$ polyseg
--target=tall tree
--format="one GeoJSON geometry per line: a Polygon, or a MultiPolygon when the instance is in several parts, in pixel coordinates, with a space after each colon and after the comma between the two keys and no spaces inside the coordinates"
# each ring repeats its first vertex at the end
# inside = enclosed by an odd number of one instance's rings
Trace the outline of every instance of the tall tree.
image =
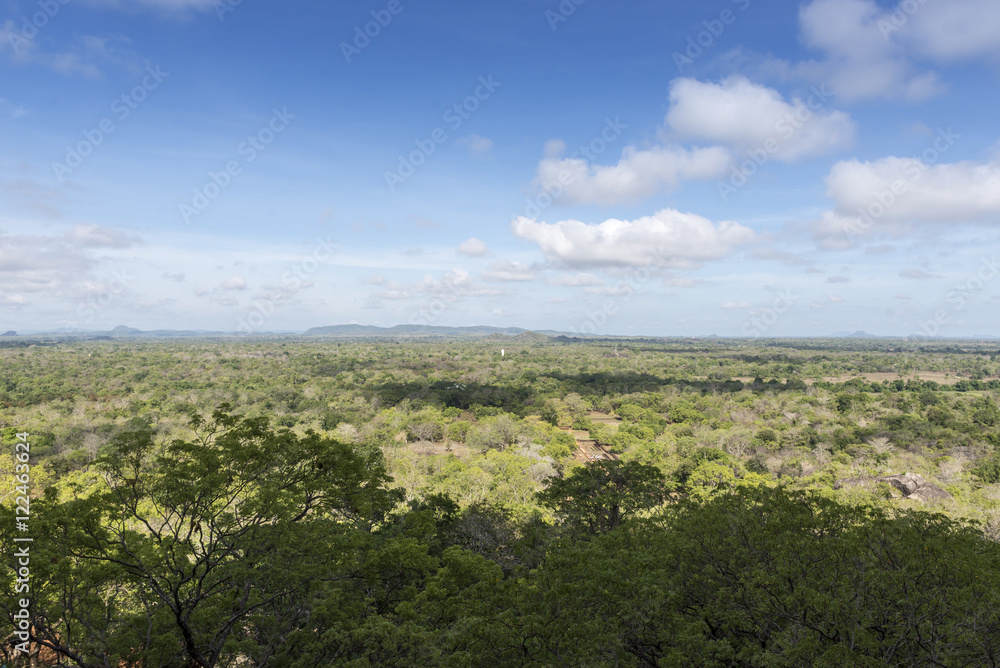
{"type": "Polygon", "coordinates": [[[208,420],[194,419],[196,438],[157,446],[151,429],[133,430],[118,436],[94,466],[102,481],[94,492],[60,503],[52,494],[40,514],[47,535],[36,540],[44,558],[37,560],[36,582],[44,583],[35,594],[33,640],[84,667],[118,665],[122,661],[159,665],[182,662],[207,668],[232,663],[238,657],[263,661],[280,645],[282,637],[309,618],[309,591],[316,582],[337,577],[338,567],[350,559],[352,535],[366,533],[383,521],[400,497],[386,488],[390,481],[378,456],[362,454],[343,444],[310,432],[301,437],[285,429],[274,431],[263,418],[238,417],[225,404],[208,420]]]}

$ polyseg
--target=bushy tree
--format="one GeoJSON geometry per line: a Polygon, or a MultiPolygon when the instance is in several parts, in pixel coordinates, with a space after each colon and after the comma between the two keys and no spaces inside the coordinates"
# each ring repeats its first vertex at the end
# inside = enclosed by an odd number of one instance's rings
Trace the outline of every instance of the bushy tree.
{"type": "Polygon", "coordinates": [[[287,430],[274,431],[263,418],[239,417],[224,405],[208,420],[195,419],[196,438],[157,445],[150,428],[120,433],[95,465],[101,481],[95,489],[60,503],[55,490],[36,506],[41,519],[37,541],[32,640],[85,667],[140,661],[152,665],[229,665],[242,652],[266,654],[281,645],[283,636],[309,617],[308,591],[337,565],[327,554],[350,544],[352,534],[371,532],[401,498],[387,488],[389,480],[380,459],[311,432],[300,437],[287,430]]]}
{"type": "Polygon", "coordinates": [[[544,505],[552,509],[566,526],[590,534],[597,534],[613,530],[637,515],[657,507],[665,502],[668,492],[665,479],[659,469],[637,462],[624,462],[613,460],[601,460],[575,468],[564,478],[552,479],[546,489],[538,493],[538,499],[544,505]]]}

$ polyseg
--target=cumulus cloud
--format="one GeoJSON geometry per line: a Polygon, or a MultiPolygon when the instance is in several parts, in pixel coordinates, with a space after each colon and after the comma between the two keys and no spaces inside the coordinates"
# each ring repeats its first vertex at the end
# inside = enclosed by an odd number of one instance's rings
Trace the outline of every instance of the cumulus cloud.
{"type": "Polygon", "coordinates": [[[610,219],[598,224],[587,224],[573,219],[550,224],[522,217],[515,219],[511,225],[515,236],[536,243],[551,262],[563,266],[584,268],[641,266],[692,267],[709,260],[720,259],[739,246],[752,243],[755,239],[753,231],[732,221],[713,222],[701,216],[666,208],[653,215],[630,221],[610,219]]]}
{"type": "Polygon", "coordinates": [[[832,93],[818,89],[805,97],[786,100],[779,92],[735,75],[718,83],[703,82],[688,78],[677,79],[671,84],[670,103],[662,134],[672,141],[704,141],[714,145],[689,147],[667,142],[646,147],[626,146],[616,164],[604,165],[593,162],[596,156],[565,155],[566,143],[556,140],[548,142],[533,183],[537,193],[545,192],[560,203],[609,205],[632,202],[654,194],[673,192],[682,182],[721,178],[729,172],[734,160],[733,152],[763,151],[778,160],[792,162],[825,154],[849,146],[854,140],[857,124],[843,111],[823,109],[832,93]]]}
{"type": "Polygon", "coordinates": [[[942,88],[934,72],[920,72],[913,66],[904,49],[893,36],[885,31],[884,22],[890,13],[881,9],[874,0],[815,0],[801,8],[799,16],[802,42],[825,53],[827,60],[800,64],[797,69],[813,79],[827,81],[839,98],[850,99],[881,97],[904,97],[912,99],[923,99],[940,92],[942,88]]]}
{"type": "Polygon", "coordinates": [[[566,204],[616,204],[634,201],[659,192],[670,192],[684,180],[706,180],[723,176],[731,163],[731,156],[725,148],[717,147],[687,149],[674,146],[658,146],[642,150],[631,145],[625,148],[618,163],[613,165],[592,165],[582,158],[562,156],[562,151],[551,151],[551,145],[546,157],[539,163],[534,184],[538,190],[559,193],[558,200],[566,204]]]}
{"type": "Polygon", "coordinates": [[[841,213],[855,213],[860,209],[867,210],[882,197],[885,210],[878,218],[889,220],[920,220],[934,222],[951,222],[974,221],[1000,214],[1000,163],[994,162],[983,164],[967,162],[934,165],[910,158],[889,157],[872,162],[854,160],[839,162],[833,166],[826,180],[827,193],[841,213]]]}
{"type": "Polygon", "coordinates": [[[845,99],[884,98],[901,97],[919,101],[941,92],[945,89],[935,72],[922,66],[926,63],[946,65],[964,59],[996,59],[1000,54],[1000,42],[995,38],[1000,31],[1000,5],[993,0],[950,0],[946,2],[907,2],[884,8],[874,0],[813,0],[800,8],[799,19],[802,43],[824,53],[824,59],[798,63],[772,62],[787,73],[813,80],[827,82],[838,96],[845,99]]]}
{"type": "Polygon", "coordinates": [[[888,157],[876,161],[866,162],[852,160],[835,163],[826,179],[827,194],[835,205],[834,209],[823,213],[813,224],[813,233],[827,249],[841,249],[853,247],[856,237],[881,229],[892,229],[904,223],[953,224],[991,222],[1000,217],[1000,162],[979,163],[969,162],[932,164],[913,158],[888,157]]]}
{"type": "Polygon", "coordinates": [[[743,76],[732,76],[719,83],[701,82],[687,77],[673,81],[670,95],[671,107],[666,116],[666,124],[682,138],[705,140],[727,145],[741,151],[768,147],[768,153],[779,160],[791,162],[828,153],[849,146],[854,140],[856,125],[849,115],[841,111],[823,109],[825,94],[811,93],[805,101],[797,98],[788,103],[777,91],[751,82],[743,76]]]}
{"type": "Polygon", "coordinates": [[[946,3],[920,2],[915,11],[910,10],[909,3],[903,3],[883,17],[880,29],[893,39],[915,53],[928,58],[944,61],[995,56],[1000,56],[1000,42],[996,39],[1000,30],[1000,6],[993,0],[950,0],[946,3]]]}
{"type": "Polygon", "coordinates": [[[472,257],[481,257],[487,254],[488,250],[488,247],[486,243],[477,238],[473,237],[466,240],[459,245],[457,251],[460,254],[472,257]]]}

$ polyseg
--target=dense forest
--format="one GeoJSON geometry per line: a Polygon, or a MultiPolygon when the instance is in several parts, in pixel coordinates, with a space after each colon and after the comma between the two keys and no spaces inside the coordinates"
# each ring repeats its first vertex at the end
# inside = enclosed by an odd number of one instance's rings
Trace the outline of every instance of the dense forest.
{"type": "MultiPolygon", "coordinates": [[[[700,666],[885,665],[1000,666],[1000,347],[995,341],[574,339],[527,333],[474,339],[384,339],[282,338],[157,341],[8,340],[0,344],[0,464],[15,483],[30,472],[30,639],[35,665],[99,666],[552,665],[700,666]],[[24,435],[30,435],[30,459],[17,457],[24,435]]],[[[29,664],[17,651],[20,605],[14,594],[3,599],[11,633],[1,640],[6,665],[29,664]]],[[[11,555],[19,549],[14,486],[3,495],[0,541],[11,555]]],[[[9,558],[3,573],[7,593],[18,585],[17,564],[9,558]]]]}

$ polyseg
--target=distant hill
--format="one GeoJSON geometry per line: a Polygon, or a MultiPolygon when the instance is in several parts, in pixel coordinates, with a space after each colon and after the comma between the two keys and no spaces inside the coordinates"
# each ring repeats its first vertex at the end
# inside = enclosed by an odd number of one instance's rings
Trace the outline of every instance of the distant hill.
{"type": "Polygon", "coordinates": [[[846,332],[836,332],[832,334],[832,337],[837,338],[878,338],[876,335],[870,334],[864,331],[859,330],[852,333],[846,332]]]}
{"type": "MultiPolygon", "coordinates": [[[[414,338],[424,337],[449,338],[481,338],[495,335],[503,339],[524,335],[547,340],[547,336],[523,328],[511,327],[506,328],[487,326],[450,327],[442,326],[402,325],[387,328],[365,325],[350,324],[319,327],[312,328],[303,333],[293,332],[257,332],[247,333],[201,330],[142,330],[124,325],[120,325],[110,330],[65,330],[50,332],[31,332],[32,336],[38,338],[106,340],[138,339],[258,337],[279,337],[286,336],[358,338],[381,337],[414,338]]],[[[12,331],[0,336],[16,336],[12,331]]]]}

